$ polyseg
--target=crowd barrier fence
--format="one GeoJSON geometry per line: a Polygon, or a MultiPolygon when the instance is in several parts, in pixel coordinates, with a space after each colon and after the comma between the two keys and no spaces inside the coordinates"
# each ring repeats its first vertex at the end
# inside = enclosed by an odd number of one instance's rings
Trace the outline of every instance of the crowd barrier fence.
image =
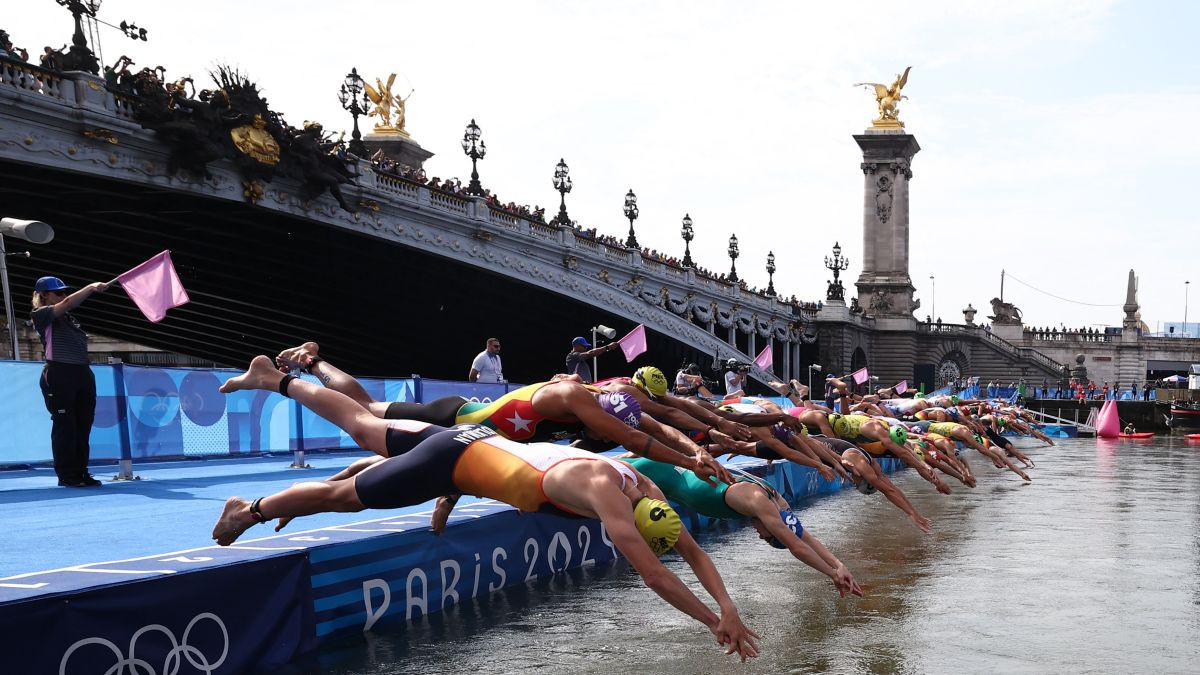
{"type": "MultiPolygon", "coordinates": [[[[242,456],[254,454],[294,452],[301,467],[305,451],[358,447],[345,432],[277,392],[241,391],[226,395],[217,390],[224,380],[241,372],[230,369],[163,368],[116,363],[91,365],[97,386],[96,416],[91,435],[91,460],[113,460],[122,463],[123,471],[134,461],[165,459],[242,456]]],[[[44,362],[0,361],[0,399],[5,402],[6,412],[0,419],[0,466],[20,466],[53,462],[50,441],[51,421],[39,384],[44,362]]],[[[359,381],[373,398],[383,401],[424,402],[451,395],[487,402],[524,385],[458,382],[423,378],[382,379],[365,377],[359,381]]],[[[302,378],[316,382],[310,375],[302,378]]]]}

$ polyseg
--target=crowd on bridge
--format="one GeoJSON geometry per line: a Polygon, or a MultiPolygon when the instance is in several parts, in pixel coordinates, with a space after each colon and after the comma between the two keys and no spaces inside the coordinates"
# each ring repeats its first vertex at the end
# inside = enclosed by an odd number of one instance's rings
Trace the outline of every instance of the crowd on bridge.
{"type": "MultiPolygon", "coordinates": [[[[495,401],[476,402],[453,396],[424,403],[376,401],[358,381],[321,357],[318,344],[309,342],[270,357],[256,356],[245,373],[226,381],[220,391],[258,390],[280,392],[344,429],[369,454],[325,481],[300,483],[278,493],[253,499],[229,498],[211,536],[220,545],[230,545],[255,524],[276,520],[276,532],[297,517],[322,512],[398,508],[434,500],[432,531],[447,537],[461,536],[445,526],[461,494],[503,501],[521,510],[602,520],[608,538],[656,593],[675,608],[704,624],[727,652],[745,658],[757,656],[759,635],[744,623],[715,566],[686,529],[670,501],[713,519],[749,519],[760,539],[828,577],[841,597],[866,593],[848,566],[816,537],[812,522],[804,523],[780,492],[759,476],[728,467],[713,457],[729,454],[812,467],[825,481],[851,485],[864,495],[881,494],[924,533],[934,526],[887,476],[882,460],[892,458],[910,467],[942,494],[952,494],[947,479],[973,490],[980,483],[965,451],[977,451],[993,466],[1029,482],[1033,463],[1004,433],[1030,435],[1053,445],[1035,426],[1030,414],[1003,401],[914,394],[901,386],[856,395],[843,379],[828,375],[825,400],[815,402],[799,381],[769,383],[775,398],[748,396],[734,386],[724,398],[700,396],[689,378],[678,379],[673,394],[662,371],[647,365],[629,375],[587,385],[579,374],[563,374],[511,391],[495,401]],[[676,550],[718,606],[714,612],[658,558],[676,550]],[[295,377],[300,371],[315,376],[318,384],[295,377]],[[621,446],[625,455],[598,454],[621,446]]],[[[777,560],[765,551],[745,551],[771,565],[777,560]]],[[[578,337],[574,352],[586,355],[587,341],[578,337]]]]}

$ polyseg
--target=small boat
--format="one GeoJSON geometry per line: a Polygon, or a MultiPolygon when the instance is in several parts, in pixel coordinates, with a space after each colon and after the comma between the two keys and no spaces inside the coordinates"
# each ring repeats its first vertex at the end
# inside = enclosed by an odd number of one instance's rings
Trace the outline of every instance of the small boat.
{"type": "Polygon", "coordinates": [[[1194,433],[1192,434],[1188,434],[1184,437],[1189,440],[1195,440],[1200,441],[1200,433],[1194,433]]]}
{"type": "Polygon", "coordinates": [[[1168,426],[1175,429],[1191,428],[1192,429],[1200,428],[1200,403],[1192,402],[1174,401],[1170,407],[1170,415],[1168,418],[1168,426]]]}
{"type": "MultiPolygon", "coordinates": [[[[1149,438],[1155,436],[1155,432],[1137,432],[1130,434],[1124,434],[1126,433],[1119,434],[1119,438],[1127,438],[1140,439],[1149,438]]],[[[1200,437],[1200,434],[1196,435],[1200,437]]]]}

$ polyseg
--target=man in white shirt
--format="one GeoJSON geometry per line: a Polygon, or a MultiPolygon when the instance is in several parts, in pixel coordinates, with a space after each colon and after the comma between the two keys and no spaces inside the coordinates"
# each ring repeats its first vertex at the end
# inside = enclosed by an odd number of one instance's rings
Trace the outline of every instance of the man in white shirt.
{"type": "Polygon", "coordinates": [[[486,343],[486,348],[474,358],[467,379],[472,382],[495,383],[500,383],[504,382],[501,359],[499,353],[501,346],[498,338],[489,338],[486,343]]]}
{"type": "Polygon", "coordinates": [[[724,376],[726,388],[726,396],[740,395],[742,393],[742,385],[745,379],[746,375],[739,363],[734,359],[729,359],[726,363],[726,372],[724,376]]]}

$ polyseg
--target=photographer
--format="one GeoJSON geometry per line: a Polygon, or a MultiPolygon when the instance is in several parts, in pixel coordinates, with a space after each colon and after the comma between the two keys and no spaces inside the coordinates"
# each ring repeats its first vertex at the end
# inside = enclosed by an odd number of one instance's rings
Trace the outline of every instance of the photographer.
{"type": "Polygon", "coordinates": [[[740,363],[735,359],[730,358],[725,365],[725,376],[724,374],[726,393],[727,397],[744,394],[742,386],[750,369],[749,364],[740,363]]]}

